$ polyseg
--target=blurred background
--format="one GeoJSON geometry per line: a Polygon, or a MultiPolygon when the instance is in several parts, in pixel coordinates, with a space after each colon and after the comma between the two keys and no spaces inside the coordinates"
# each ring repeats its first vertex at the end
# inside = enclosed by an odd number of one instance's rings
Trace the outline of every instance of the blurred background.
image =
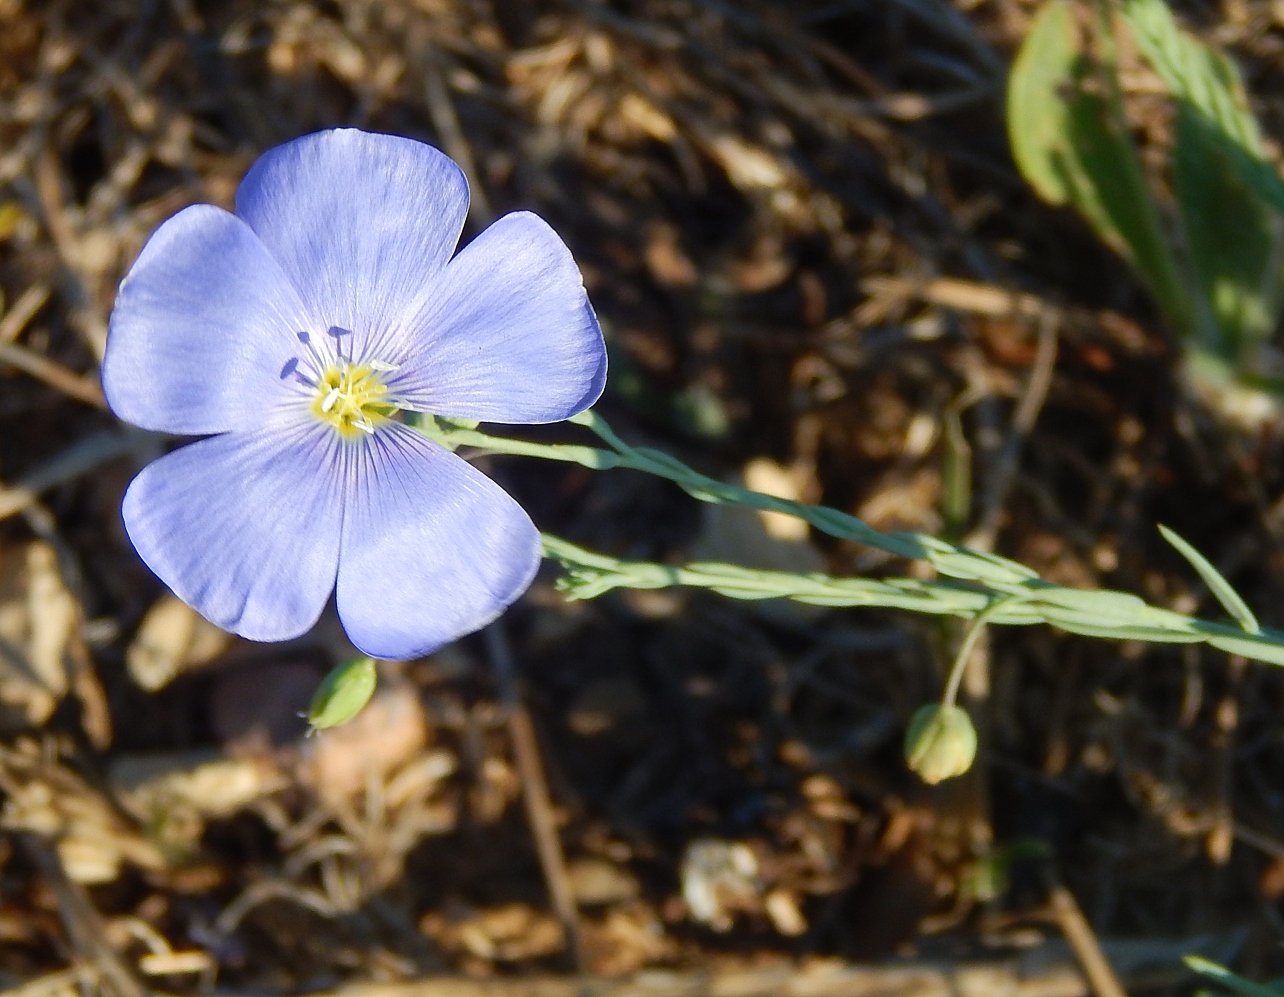
{"type": "MultiPolygon", "coordinates": [[[[851,512],[882,529],[917,529],[1018,558],[1058,584],[1119,587],[1188,613],[1219,611],[1153,525],[1166,522],[1207,553],[1269,625],[1284,625],[1284,435],[1274,419],[1247,431],[1211,416],[1177,385],[1174,346],[1140,285],[1075,215],[1042,204],[1014,169],[1003,124],[1005,74],[1037,5],[1001,0],[0,0],[0,986],[12,994],[281,993],[452,976],[526,994],[548,974],[575,970],[607,979],[663,968],[652,987],[735,978],[744,993],[835,993],[851,963],[892,959],[920,974],[883,979],[885,994],[945,993],[948,974],[979,966],[981,993],[1087,994],[1078,962],[1094,935],[1130,991],[1181,987],[1180,953],[1199,951],[1262,978],[1284,966],[1284,686],[1276,670],[1204,648],[1094,642],[1041,627],[993,632],[966,687],[984,742],[974,773],[930,790],[906,771],[899,746],[911,711],[938,695],[957,627],[900,613],[740,604],[675,589],[566,604],[550,567],[504,621],[522,704],[495,679],[495,646],[473,637],[424,660],[387,665],[375,702],[352,724],[306,740],[299,715],[324,672],[352,653],[331,613],[306,639],[259,646],[220,633],[170,596],[133,555],[117,511],[129,477],[168,445],[120,424],[106,411],[97,376],[115,286],[155,226],[190,202],[231,206],[238,179],[262,150],[318,128],[349,124],[433,142],[464,166],[474,193],[466,239],[506,210],[535,209],[571,244],[609,340],[612,378],[600,409],[626,439],[666,448],[706,473],[851,512]],[[513,749],[527,716],[564,862],[542,861],[528,818],[529,774],[513,749]]],[[[704,507],[656,479],[479,455],[476,462],[513,492],[543,528],[618,557],[881,575],[918,569],[753,512],[704,507]]],[[[1284,134],[1284,5],[1267,0],[1181,3],[1183,22],[1237,59],[1268,136],[1284,134]]],[[[1141,67],[1123,75],[1145,163],[1157,162],[1170,138],[1161,89],[1141,67]]]]}

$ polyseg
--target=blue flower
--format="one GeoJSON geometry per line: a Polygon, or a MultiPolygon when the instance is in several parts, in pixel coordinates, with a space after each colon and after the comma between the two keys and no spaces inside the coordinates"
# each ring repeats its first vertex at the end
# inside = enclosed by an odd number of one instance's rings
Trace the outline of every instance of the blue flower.
{"type": "Polygon", "coordinates": [[[480,471],[398,420],[402,411],[528,425],[562,420],[592,405],[604,387],[606,362],[602,336],[568,249],[542,219],[523,211],[500,218],[452,258],[468,207],[467,181],[449,157],[415,140],[343,128],[309,135],[269,151],[254,164],[238,188],[235,214],[207,205],[189,206],[159,227],[122,283],[110,322],[102,382],[112,410],[122,419],[151,430],[204,437],[150,463],[130,484],[121,509],[128,535],[144,561],[177,595],[217,625],[253,640],[286,640],[309,630],[334,590],[340,618],[354,645],[375,658],[420,655],[491,622],[528,587],[539,561],[538,532],[518,504],[480,471]]]}

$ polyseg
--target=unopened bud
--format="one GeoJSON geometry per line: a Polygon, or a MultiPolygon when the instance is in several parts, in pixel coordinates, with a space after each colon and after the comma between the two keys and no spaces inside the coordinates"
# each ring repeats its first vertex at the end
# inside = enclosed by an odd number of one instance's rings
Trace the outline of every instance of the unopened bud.
{"type": "Polygon", "coordinates": [[[969,770],[975,758],[978,743],[976,731],[966,711],[958,706],[933,703],[920,707],[911,718],[905,737],[904,748],[907,764],[925,783],[934,784],[962,774],[969,770]]]}
{"type": "Polygon", "coordinates": [[[325,677],[313,696],[307,716],[311,733],[345,723],[353,718],[370,700],[376,687],[377,673],[374,661],[368,656],[337,666],[325,677]]]}

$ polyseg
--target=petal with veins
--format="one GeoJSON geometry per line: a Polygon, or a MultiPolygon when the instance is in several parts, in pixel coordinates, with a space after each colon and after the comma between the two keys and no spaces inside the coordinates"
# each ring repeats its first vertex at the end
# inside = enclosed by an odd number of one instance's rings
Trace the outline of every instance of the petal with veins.
{"type": "Polygon", "coordinates": [[[338,612],[351,641],[366,654],[384,658],[408,658],[424,654],[490,623],[527,588],[534,576],[540,556],[538,532],[523,509],[497,485],[466,462],[404,426],[394,423],[381,428],[364,446],[349,448],[355,462],[347,470],[348,483],[337,589],[338,612]]]}
{"type": "Polygon", "coordinates": [[[308,135],[268,151],[255,162],[237,190],[236,211],[263,240],[325,327],[337,327],[359,334],[363,346],[377,350],[381,337],[400,325],[402,316],[451,257],[458,241],[468,206],[467,182],[455,163],[433,147],[402,137],[367,133],[354,129],[336,129],[308,135]]]}
{"type": "Polygon", "coordinates": [[[584,289],[580,272],[563,241],[536,215],[520,211],[497,220],[459,253],[438,277],[416,315],[410,319],[398,359],[402,373],[390,384],[414,409],[452,417],[512,423],[542,423],[562,420],[594,403],[602,391],[606,375],[606,355],[602,335],[584,289]]]}
{"type": "Polygon", "coordinates": [[[294,334],[311,324],[306,308],[284,272],[248,225],[230,213],[208,204],[187,208],[164,223],[150,239],[120,287],[111,318],[102,375],[104,391],[113,411],[124,420],[148,429],[178,434],[199,435],[261,426],[273,398],[282,398],[281,368],[299,347],[294,334]]]}
{"type": "Polygon", "coordinates": [[[228,433],[189,444],[147,465],[128,487],[121,510],[127,531],[142,560],[175,594],[216,625],[252,640],[279,641],[302,635],[315,623],[335,583],[343,505],[339,461],[346,446],[320,424],[303,424],[269,433],[228,433]]]}

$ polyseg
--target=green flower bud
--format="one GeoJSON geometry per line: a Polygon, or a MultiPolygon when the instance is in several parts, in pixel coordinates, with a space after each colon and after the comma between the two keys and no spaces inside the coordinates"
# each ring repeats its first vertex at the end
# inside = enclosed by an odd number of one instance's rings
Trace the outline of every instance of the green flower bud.
{"type": "Polygon", "coordinates": [[[336,666],[323,680],[313,696],[307,715],[310,726],[309,734],[345,723],[353,718],[370,700],[375,690],[377,675],[375,663],[371,658],[365,657],[336,666]]]}
{"type": "Polygon", "coordinates": [[[967,772],[974,761],[978,744],[976,731],[966,711],[958,706],[933,703],[923,706],[916,710],[907,728],[904,744],[905,755],[908,766],[926,783],[934,784],[967,772]]]}

